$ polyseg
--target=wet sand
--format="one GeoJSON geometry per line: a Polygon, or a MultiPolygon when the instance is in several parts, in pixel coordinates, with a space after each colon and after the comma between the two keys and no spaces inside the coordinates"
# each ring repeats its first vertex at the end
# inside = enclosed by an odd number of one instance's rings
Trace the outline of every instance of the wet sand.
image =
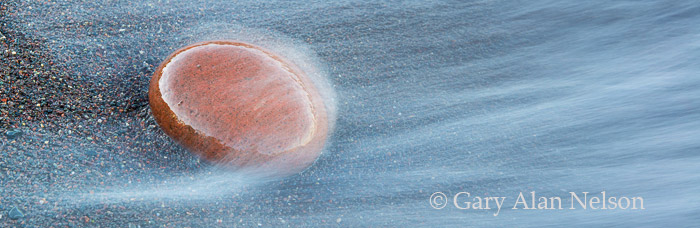
{"type": "Polygon", "coordinates": [[[650,1],[621,2],[547,1],[519,2],[506,1],[402,2],[346,1],[342,2],[236,1],[178,0],[106,1],[1,1],[0,6],[0,72],[0,148],[0,227],[96,227],[233,227],[237,226],[446,227],[482,226],[493,227],[589,227],[690,226],[700,221],[698,154],[700,129],[700,84],[698,6],[688,2],[650,1]],[[337,123],[326,149],[310,169],[285,179],[262,181],[240,174],[222,172],[180,148],[160,130],[148,111],[148,82],[159,63],[177,48],[196,42],[218,39],[235,39],[258,44],[294,61],[301,68],[319,67],[315,77],[325,79],[337,94],[337,123]],[[609,197],[643,197],[646,210],[512,210],[518,193],[567,199],[572,191],[604,199],[602,191],[609,197]],[[430,198],[437,191],[450,196],[469,191],[474,196],[507,197],[501,210],[462,210],[452,205],[440,210],[431,207],[430,198]]]}

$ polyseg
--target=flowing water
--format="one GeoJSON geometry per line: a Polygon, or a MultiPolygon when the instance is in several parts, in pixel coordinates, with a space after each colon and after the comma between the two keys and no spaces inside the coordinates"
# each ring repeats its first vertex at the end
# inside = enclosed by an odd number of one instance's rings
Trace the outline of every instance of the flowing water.
{"type": "Polygon", "coordinates": [[[128,220],[117,214],[111,223],[158,226],[166,222],[149,219],[167,214],[185,215],[185,211],[215,208],[194,218],[174,216],[173,224],[201,226],[275,226],[324,225],[381,227],[386,226],[576,226],[691,226],[700,222],[700,59],[700,6],[689,1],[396,1],[279,2],[182,0],[104,1],[35,1],[19,4],[23,10],[11,17],[17,30],[45,42],[54,51],[52,57],[90,80],[133,77],[142,66],[155,66],[176,48],[198,41],[216,39],[234,39],[252,42],[282,54],[307,70],[314,69],[319,81],[327,80],[337,114],[334,132],[322,157],[305,173],[280,180],[262,180],[240,173],[227,173],[211,167],[164,174],[149,179],[148,171],[125,175],[150,181],[104,188],[95,180],[78,181],[78,189],[97,189],[95,194],[76,194],[74,190],[59,190],[48,193],[52,198],[67,199],[75,203],[58,206],[83,208],[85,214],[95,213],[94,205],[127,205],[137,212],[128,220]],[[571,191],[600,197],[603,190],[610,196],[643,197],[644,210],[568,209],[571,191]],[[472,196],[506,197],[502,210],[459,210],[451,201],[457,192],[470,192],[472,196]],[[564,210],[512,210],[521,191],[527,196],[534,191],[539,196],[562,197],[564,210]],[[444,209],[433,209],[430,198],[434,192],[444,192],[448,198],[444,209]],[[181,209],[162,209],[177,204],[181,209]]]}

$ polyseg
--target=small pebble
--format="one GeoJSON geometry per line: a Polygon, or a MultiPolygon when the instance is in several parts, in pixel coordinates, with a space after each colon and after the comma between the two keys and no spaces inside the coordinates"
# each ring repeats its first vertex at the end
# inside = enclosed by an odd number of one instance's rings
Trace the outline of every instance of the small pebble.
{"type": "Polygon", "coordinates": [[[5,134],[6,138],[11,140],[19,137],[24,134],[23,133],[21,130],[17,129],[12,129],[14,130],[9,130],[5,132],[5,134]]]}
{"type": "Polygon", "coordinates": [[[9,212],[8,214],[9,218],[13,220],[17,220],[24,217],[24,215],[21,210],[20,211],[17,207],[13,207],[9,212]]]}

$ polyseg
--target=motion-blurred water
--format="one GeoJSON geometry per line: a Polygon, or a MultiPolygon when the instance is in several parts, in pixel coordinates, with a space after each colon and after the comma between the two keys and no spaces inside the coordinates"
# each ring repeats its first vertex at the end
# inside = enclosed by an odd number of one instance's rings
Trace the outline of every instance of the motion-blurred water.
{"type": "Polygon", "coordinates": [[[309,171],[287,179],[262,183],[228,175],[196,181],[174,175],[169,185],[114,188],[100,195],[113,202],[140,196],[146,206],[161,197],[197,206],[228,205],[226,213],[212,212],[211,217],[233,214],[222,222],[227,226],[237,225],[240,217],[268,226],[313,224],[374,227],[413,224],[424,226],[658,226],[687,227],[700,222],[700,63],[700,6],[693,1],[391,1],[379,3],[373,1],[301,2],[279,1],[106,1],[65,1],[20,3],[28,10],[13,16],[19,29],[33,38],[46,38],[57,60],[62,60],[74,71],[93,80],[134,76],[123,72],[158,63],[174,49],[196,41],[223,38],[246,40],[283,53],[299,64],[318,69],[337,94],[338,113],[335,132],[324,154],[309,171]],[[519,193],[535,191],[541,196],[559,196],[567,200],[570,192],[589,192],[597,196],[602,190],[613,196],[644,197],[644,210],[511,210],[519,193]],[[428,202],[432,193],[439,191],[451,196],[463,190],[479,196],[508,196],[499,216],[492,216],[495,211],[458,210],[449,202],[446,208],[436,211],[428,202]],[[192,198],[189,186],[205,193],[192,198]]]}

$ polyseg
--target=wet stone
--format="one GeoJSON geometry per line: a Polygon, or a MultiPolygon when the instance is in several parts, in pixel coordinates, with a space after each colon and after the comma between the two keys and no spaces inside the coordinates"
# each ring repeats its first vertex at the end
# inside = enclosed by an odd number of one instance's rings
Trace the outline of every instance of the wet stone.
{"type": "Polygon", "coordinates": [[[254,169],[260,173],[284,176],[298,173],[311,165],[319,156],[325,143],[329,129],[327,112],[320,93],[306,73],[282,57],[262,48],[250,44],[233,41],[211,41],[191,45],[176,51],[165,60],[154,73],[149,89],[149,99],[154,118],[165,133],[177,141],[190,151],[213,163],[234,169],[254,169]]]}
{"type": "Polygon", "coordinates": [[[13,129],[5,132],[5,134],[6,138],[11,140],[14,139],[15,139],[23,135],[23,132],[21,130],[17,129],[13,129]]]}
{"type": "Polygon", "coordinates": [[[8,213],[8,217],[13,220],[17,220],[23,218],[24,216],[23,212],[19,209],[17,207],[13,207],[8,213]]]}

